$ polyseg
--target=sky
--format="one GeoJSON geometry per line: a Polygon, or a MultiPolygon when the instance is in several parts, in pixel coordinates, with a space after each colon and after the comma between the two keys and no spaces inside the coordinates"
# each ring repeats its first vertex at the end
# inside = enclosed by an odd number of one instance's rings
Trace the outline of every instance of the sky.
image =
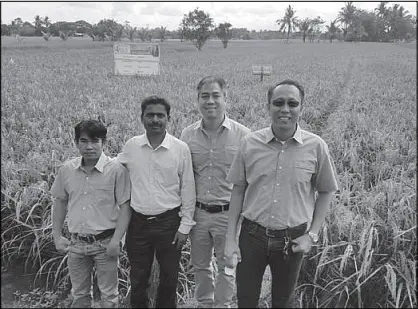
{"type": "MultiPolygon", "coordinates": [[[[122,24],[129,20],[131,26],[154,28],[164,26],[169,30],[177,30],[184,14],[198,8],[210,14],[216,25],[225,22],[231,23],[233,28],[246,28],[250,30],[277,30],[280,28],[275,21],[283,16],[286,8],[290,4],[296,11],[296,16],[300,18],[321,16],[326,23],[336,18],[339,10],[344,6],[344,2],[325,1],[321,2],[310,1],[306,2],[233,2],[224,1],[210,2],[187,1],[181,2],[168,1],[160,2],[89,2],[85,1],[73,2],[40,2],[36,1],[22,2],[7,2],[1,1],[1,23],[9,24],[14,18],[21,17],[25,21],[33,23],[35,15],[48,16],[52,22],[85,20],[91,24],[97,23],[102,19],[113,19],[122,24]]],[[[396,3],[403,5],[410,14],[416,15],[417,9],[415,0],[410,2],[389,2],[390,7],[396,3]]],[[[354,2],[355,7],[362,9],[371,10],[378,6],[378,2],[354,2]]]]}

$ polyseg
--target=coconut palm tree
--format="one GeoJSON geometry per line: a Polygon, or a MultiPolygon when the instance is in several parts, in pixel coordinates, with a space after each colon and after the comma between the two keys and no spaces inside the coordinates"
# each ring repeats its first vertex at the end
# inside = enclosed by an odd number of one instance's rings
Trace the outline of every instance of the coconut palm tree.
{"type": "Polygon", "coordinates": [[[326,25],[330,41],[331,44],[333,42],[331,41],[335,38],[336,32],[340,29],[336,26],[337,20],[336,18],[334,21],[331,21],[329,26],[327,25],[326,25]]]}
{"type": "Polygon", "coordinates": [[[303,43],[305,43],[306,37],[309,29],[310,29],[311,24],[311,20],[310,18],[306,18],[302,20],[301,20],[298,25],[299,28],[302,33],[302,37],[303,43]]]}
{"type": "Polygon", "coordinates": [[[283,31],[284,33],[287,28],[287,43],[291,32],[294,31],[298,24],[298,20],[296,16],[295,15],[296,11],[289,5],[287,9],[286,10],[284,17],[281,19],[276,20],[276,22],[279,26],[279,32],[283,31]]]}
{"type": "Polygon", "coordinates": [[[351,26],[354,20],[354,16],[356,11],[356,9],[352,2],[345,2],[345,6],[341,8],[341,11],[339,11],[338,16],[338,21],[343,27],[342,31],[343,29],[344,40],[346,39],[347,31],[349,26],[351,26]]]}

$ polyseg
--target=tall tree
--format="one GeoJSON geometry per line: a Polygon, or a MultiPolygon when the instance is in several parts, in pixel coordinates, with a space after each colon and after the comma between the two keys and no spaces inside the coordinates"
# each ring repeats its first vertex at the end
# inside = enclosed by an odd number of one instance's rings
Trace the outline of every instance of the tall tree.
{"type": "Polygon", "coordinates": [[[185,13],[181,23],[179,27],[184,27],[184,38],[192,42],[196,47],[200,51],[205,43],[210,38],[212,29],[214,28],[213,20],[208,13],[206,13],[202,10],[196,9],[186,14],[185,13]]]}
{"type": "Polygon", "coordinates": [[[343,26],[342,31],[343,29],[344,40],[346,39],[348,28],[353,22],[356,9],[352,2],[345,2],[345,6],[341,8],[341,11],[339,11],[338,16],[338,20],[341,24],[343,26]]]}
{"type": "Polygon", "coordinates": [[[42,26],[43,22],[42,18],[38,15],[37,14],[34,18],[35,34],[37,36],[41,36],[42,34],[42,26]]]}
{"type": "Polygon", "coordinates": [[[159,28],[158,29],[158,37],[162,43],[165,39],[167,30],[167,28],[162,26],[159,28]]]}
{"type": "Polygon", "coordinates": [[[229,41],[232,37],[232,32],[230,28],[233,26],[230,23],[226,22],[218,25],[217,29],[216,27],[216,32],[217,36],[222,42],[224,48],[228,48],[227,47],[229,41]]]}
{"type": "Polygon", "coordinates": [[[305,43],[306,37],[311,26],[311,19],[309,18],[302,19],[304,20],[299,21],[298,25],[300,32],[301,30],[302,36],[303,43],[305,43]]]}
{"type": "Polygon", "coordinates": [[[315,38],[315,35],[318,34],[318,38],[319,38],[320,32],[320,25],[321,25],[325,23],[320,16],[316,16],[318,17],[311,19],[310,26],[309,31],[308,29],[309,38],[310,42],[313,42],[315,38]]]}
{"type": "Polygon", "coordinates": [[[337,21],[337,19],[334,20],[329,23],[331,24],[326,26],[330,43],[332,43],[332,41],[335,37],[337,32],[339,29],[336,25],[337,21]]]}
{"type": "Polygon", "coordinates": [[[294,31],[298,23],[298,19],[295,15],[296,11],[289,5],[287,9],[286,10],[284,17],[281,19],[276,20],[276,23],[280,26],[279,31],[284,33],[287,28],[287,43],[291,32],[294,31]]]}

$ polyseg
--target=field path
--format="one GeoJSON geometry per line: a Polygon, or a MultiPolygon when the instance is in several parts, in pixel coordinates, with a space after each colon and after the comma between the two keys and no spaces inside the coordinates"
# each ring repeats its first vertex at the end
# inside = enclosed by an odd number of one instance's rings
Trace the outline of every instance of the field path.
{"type": "Polygon", "coordinates": [[[351,56],[348,66],[346,70],[343,78],[340,84],[340,89],[336,91],[329,104],[327,109],[325,109],[321,116],[317,118],[311,123],[312,131],[321,136],[324,129],[326,129],[329,116],[336,111],[339,105],[346,100],[341,98],[348,98],[351,92],[351,89],[353,84],[352,79],[353,75],[357,74],[357,64],[354,56],[351,56]]]}

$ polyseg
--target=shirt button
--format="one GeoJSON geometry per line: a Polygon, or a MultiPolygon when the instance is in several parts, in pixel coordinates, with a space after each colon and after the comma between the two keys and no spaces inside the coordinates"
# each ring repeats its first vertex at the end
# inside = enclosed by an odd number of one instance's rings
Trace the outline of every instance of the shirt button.
{"type": "Polygon", "coordinates": [[[88,192],[84,192],[85,196],[87,193],[88,192]]]}
{"type": "Polygon", "coordinates": [[[276,201],[278,200],[274,200],[274,203],[278,202],[276,201]]]}
{"type": "Polygon", "coordinates": [[[284,153],[284,150],[281,150],[281,153],[284,153]]]}
{"type": "Polygon", "coordinates": [[[208,179],[210,180],[211,178],[209,175],[208,179]]]}
{"type": "Polygon", "coordinates": [[[89,178],[90,177],[86,177],[87,181],[89,178]]]}
{"type": "Polygon", "coordinates": [[[86,223],[82,223],[82,226],[86,225],[84,224],[86,223]]]}
{"type": "Polygon", "coordinates": [[[271,216],[271,218],[274,218],[274,216],[271,216]]]}
{"type": "Polygon", "coordinates": [[[84,207],[81,209],[85,210],[87,208],[84,207]]]}
{"type": "Polygon", "coordinates": [[[211,150],[210,148],[210,152],[213,152],[212,148],[211,150]]]}
{"type": "Polygon", "coordinates": [[[279,167],[280,171],[282,168],[280,165],[279,167]]]}
{"type": "Polygon", "coordinates": [[[279,183],[277,183],[276,186],[279,186],[279,183]]]}

